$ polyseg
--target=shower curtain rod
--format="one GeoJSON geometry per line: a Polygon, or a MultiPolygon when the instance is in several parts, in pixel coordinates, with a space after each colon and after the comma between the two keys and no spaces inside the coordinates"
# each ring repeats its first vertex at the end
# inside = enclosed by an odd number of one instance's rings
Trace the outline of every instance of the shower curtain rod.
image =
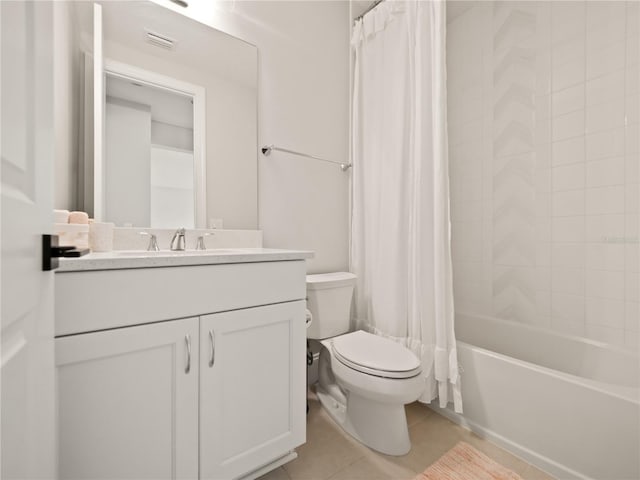
{"type": "Polygon", "coordinates": [[[379,4],[384,0],[375,0],[365,11],[354,19],[354,22],[361,19],[368,13],[372,10],[379,4]]]}
{"type": "Polygon", "coordinates": [[[344,163],[326,159],[319,157],[295,151],[284,148],[277,147],[273,145],[269,145],[261,148],[262,155],[268,156],[273,151],[279,151],[288,153],[312,159],[334,164],[340,165],[342,171],[346,171],[353,165],[350,163],[344,163]]]}

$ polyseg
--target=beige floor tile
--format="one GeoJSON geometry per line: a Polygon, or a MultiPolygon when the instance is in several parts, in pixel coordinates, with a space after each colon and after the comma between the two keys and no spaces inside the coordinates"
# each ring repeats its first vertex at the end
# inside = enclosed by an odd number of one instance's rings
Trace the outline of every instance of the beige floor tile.
{"type": "Polygon", "coordinates": [[[429,415],[433,414],[433,411],[425,405],[419,402],[415,402],[406,406],[405,408],[407,419],[407,423],[409,427],[425,419],[429,415]]]}
{"type": "Polygon", "coordinates": [[[258,478],[257,480],[290,480],[290,478],[283,467],[278,467],[278,468],[258,478]]]}
{"type": "Polygon", "coordinates": [[[297,449],[298,458],[271,473],[272,477],[265,476],[265,480],[396,480],[411,479],[424,470],[460,441],[466,441],[499,463],[521,475],[526,480],[554,480],[550,476],[528,464],[522,460],[454,423],[424,405],[417,403],[409,404],[406,409],[412,446],[412,450],[407,455],[398,457],[385,455],[368,448],[354,439],[335,423],[321,406],[315,394],[311,392],[309,396],[310,411],[307,420],[307,442],[297,449]]]}
{"type": "Polygon", "coordinates": [[[371,455],[360,459],[331,477],[330,480],[410,480],[416,476],[416,472],[388,461],[380,456],[371,455]]]}
{"type": "Polygon", "coordinates": [[[521,473],[520,474],[524,480],[555,480],[555,478],[531,465],[529,465],[528,469],[521,473]]]}

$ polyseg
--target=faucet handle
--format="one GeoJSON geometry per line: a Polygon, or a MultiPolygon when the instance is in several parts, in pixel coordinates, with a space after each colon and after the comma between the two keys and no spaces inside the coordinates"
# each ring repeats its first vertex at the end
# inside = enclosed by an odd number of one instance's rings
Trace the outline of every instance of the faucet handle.
{"type": "Polygon", "coordinates": [[[160,249],[157,243],[157,239],[156,235],[148,232],[143,231],[138,233],[140,234],[138,235],[145,236],[149,236],[149,243],[147,249],[147,251],[159,251],[160,249]]]}
{"type": "Polygon", "coordinates": [[[196,249],[197,250],[206,250],[205,239],[205,237],[214,235],[214,233],[204,233],[197,238],[196,249]]]}

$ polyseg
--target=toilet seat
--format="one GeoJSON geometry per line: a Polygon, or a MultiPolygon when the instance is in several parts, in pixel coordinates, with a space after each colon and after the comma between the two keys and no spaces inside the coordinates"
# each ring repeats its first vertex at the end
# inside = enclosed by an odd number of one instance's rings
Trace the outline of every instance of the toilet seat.
{"type": "Polygon", "coordinates": [[[337,360],[347,367],[362,373],[379,377],[394,379],[404,379],[414,377],[421,373],[421,366],[419,361],[413,353],[403,346],[391,340],[362,331],[357,331],[334,338],[331,343],[332,352],[337,360]]]}

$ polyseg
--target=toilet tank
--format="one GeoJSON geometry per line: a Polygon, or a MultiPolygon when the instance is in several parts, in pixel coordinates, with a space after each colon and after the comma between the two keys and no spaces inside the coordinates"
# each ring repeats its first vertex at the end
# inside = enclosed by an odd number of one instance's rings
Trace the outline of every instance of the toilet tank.
{"type": "Polygon", "coordinates": [[[347,272],[336,272],[323,274],[307,275],[307,307],[311,312],[313,320],[307,331],[307,337],[318,340],[333,337],[348,332],[350,328],[350,317],[351,305],[356,278],[354,274],[347,272]]]}

